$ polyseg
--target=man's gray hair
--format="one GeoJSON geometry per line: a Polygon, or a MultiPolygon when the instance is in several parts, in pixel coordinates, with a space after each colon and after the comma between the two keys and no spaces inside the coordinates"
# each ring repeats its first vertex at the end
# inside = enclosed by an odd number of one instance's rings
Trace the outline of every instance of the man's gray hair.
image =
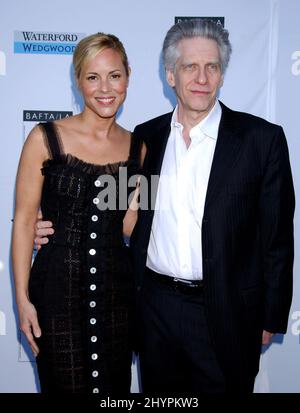
{"type": "Polygon", "coordinates": [[[215,40],[219,47],[221,62],[221,72],[224,74],[228,65],[232,49],[229,39],[229,32],[220,25],[209,19],[193,19],[179,22],[171,27],[167,33],[163,45],[163,58],[165,69],[174,72],[176,62],[180,54],[178,46],[181,40],[190,38],[199,37],[215,40]]]}

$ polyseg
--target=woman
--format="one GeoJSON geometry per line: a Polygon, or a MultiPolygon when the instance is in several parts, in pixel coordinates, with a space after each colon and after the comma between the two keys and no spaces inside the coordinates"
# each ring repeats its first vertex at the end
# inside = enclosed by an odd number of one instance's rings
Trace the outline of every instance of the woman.
{"type": "Polygon", "coordinates": [[[127,179],[139,172],[141,155],[140,144],[133,139],[131,133],[116,123],[116,114],[126,97],[130,70],[125,50],[118,38],[109,34],[97,33],[80,41],[74,52],[73,61],[76,80],[84,99],[85,106],[81,113],[69,118],[36,126],[28,136],[21,155],[17,177],[15,210],[12,249],[16,294],[21,329],[26,336],[36,357],[42,392],[110,393],[130,391],[132,343],[131,339],[132,317],[134,298],[132,270],[128,250],[123,241],[123,225],[129,234],[135,219],[134,211],[119,208],[119,171],[127,171],[127,179]],[[40,205],[44,218],[53,222],[55,232],[48,244],[39,251],[31,268],[32,249],[37,211],[40,205]],[[103,194],[114,196],[113,208],[103,194]]]}

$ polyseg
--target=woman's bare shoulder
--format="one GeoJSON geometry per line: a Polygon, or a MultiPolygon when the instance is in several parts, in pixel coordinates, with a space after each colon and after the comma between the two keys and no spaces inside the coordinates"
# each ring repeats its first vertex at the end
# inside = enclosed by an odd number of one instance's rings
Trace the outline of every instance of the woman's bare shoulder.
{"type": "Polygon", "coordinates": [[[56,126],[61,129],[66,130],[75,128],[79,128],[78,127],[80,123],[80,116],[78,115],[72,115],[74,116],[67,117],[62,119],[56,120],[53,122],[55,126],[56,126]]]}

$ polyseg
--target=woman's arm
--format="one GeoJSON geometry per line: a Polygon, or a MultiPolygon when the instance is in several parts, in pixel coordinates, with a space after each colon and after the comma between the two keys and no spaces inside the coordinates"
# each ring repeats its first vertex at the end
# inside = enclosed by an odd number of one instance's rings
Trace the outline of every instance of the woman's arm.
{"type": "Polygon", "coordinates": [[[40,202],[43,182],[43,177],[41,173],[41,169],[43,162],[47,157],[47,151],[44,145],[42,133],[40,127],[35,127],[29,135],[24,145],[20,159],[16,182],[16,197],[12,243],[12,257],[15,287],[16,299],[19,315],[20,328],[24,333],[35,355],[37,355],[39,350],[34,340],[34,337],[39,337],[41,333],[35,308],[30,302],[28,291],[28,284],[31,266],[34,235],[34,226],[40,202]]]}
{"type": "MultiPolygon", "coordinates": [[[[124,236],[129,237],[131,236],[132,232],[137,221],[138,216],[139,202],[139,184],[140,180],[138,178],[135,191],[131,202],[123,220],[123,232],[124,236]]],[[[141,157],[140,161],[142,167],[143,165],[146,153],[146,145],[143,143],[141,151],[141,157]]]]}
{"type": "Polygon", "coordinates": [[[123,220],[123,235],[126,237],[130,237],[137,221],[138,202],[137,201],[139,192],[138,187],[138,185],[135,191],[133,199],[127,211],[123,220]]]}

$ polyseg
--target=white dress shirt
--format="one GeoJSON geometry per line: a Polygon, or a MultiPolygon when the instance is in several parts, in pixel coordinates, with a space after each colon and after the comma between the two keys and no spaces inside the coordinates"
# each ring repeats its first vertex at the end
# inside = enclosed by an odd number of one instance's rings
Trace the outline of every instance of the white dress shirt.
{"type": "Polygon", "coordinates": [[[207,188],[218,132],[221,116],[221,106],[217,100],[215,105],[204,119],[190,130],[190,136],[191,142],[188,149],[182,135],[183,125],[177,122],[177,114],[178,108],[176,107],[171,120],[171,130],[164,155],[160,177],[151,232],[146,265],[155,272],[175,277],[191,280],[202,279],[202,253],[201,230],[207,188]]]}

